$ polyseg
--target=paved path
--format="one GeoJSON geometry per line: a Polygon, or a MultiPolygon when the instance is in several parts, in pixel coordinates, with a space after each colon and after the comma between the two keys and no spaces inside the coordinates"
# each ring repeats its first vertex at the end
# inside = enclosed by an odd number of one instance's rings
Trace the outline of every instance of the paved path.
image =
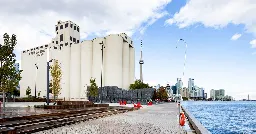
{"type": "Polygon", "coordinates": [[[176,103],[167,103],[163,104],[149,106],[146,108],[135,111],[125,113],[116,115],[95,120],[88,121],[77,124],[72,125],[58,128],[41,132],[37,133],[39,134],[45,133],[49,134],[53,134],[57,133],[59,134],[63,133],[72,134],[181,134],[186,133],[180,130],[178,123],[177,113],[178,111],[176,103]]]}

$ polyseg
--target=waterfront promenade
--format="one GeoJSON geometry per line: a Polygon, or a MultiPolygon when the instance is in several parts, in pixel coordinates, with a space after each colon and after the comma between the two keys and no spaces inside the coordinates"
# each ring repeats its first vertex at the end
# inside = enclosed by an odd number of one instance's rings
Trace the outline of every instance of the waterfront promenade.
{"type": "Polygon", "coordinates": [[[139,110],[125,113],[107,117],[89,121],[82,122],[80,123],[53,129],[39,132],[36,134],[48,134],[63,133],[74,134],[78,133],[89,134],[182,134],[186,132],[181,129],[178,124],[178,120],[177,116],[178,110],[176,103],[165,103],[151,106],[147,106],[139,110]]]}

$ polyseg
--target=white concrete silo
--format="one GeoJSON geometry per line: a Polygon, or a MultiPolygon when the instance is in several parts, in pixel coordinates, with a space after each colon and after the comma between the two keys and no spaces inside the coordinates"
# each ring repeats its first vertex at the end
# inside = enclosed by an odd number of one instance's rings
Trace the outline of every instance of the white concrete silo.
{"type": "Polygon", "coordinates": [[[104,56],[105,62],[104,66],[105,82],[105,86],[117,86],[121,88],[123,87],[122,82],[123,77],[122,76],[123,72],[122,71],[123,50],[123,39],[120,35],[114,34],[112,34],[106,37],[106,39],[105,58],[104,56]]]}
{"type": "MultiPolygon", "coordinates": [[[[37,59],[35,63],[38,65],[37,76],[36,82],[37,92],[37,96],[40,91],[40,97],[48,96],[47,95],[47,89],[46,91],[47,87],[47,52],[46,48],[48,47],[48,44],[47,44],[43,46],[40,46],[40,48],[37,52],[37,56],[36,54],[38,61],[37,59]]],[[[35,70],[34,68],[33,70],[35,70]]]]}
{"type": "Polygon", "coordinates": [[[130,65],[128,66],[130,66],[129,71],[130,78],[130,82],[131,84],[134,83],[135,79],[135,48],[133,47],[129,47],[129,52],[130,60],[129,58],[130,63],[129,61],[130,65]]]}
{"type": "Polygon", "coordinates": [[[65,100],[70,100],[70,89],[69,91],[70,87],[70,54],[71,48],[69,43],[67,44],[65,44],[60,53],[60,57],[61,56],[63,57],[62,66],[61,65],[62,69],[62,76],[61,80],[62,86],[62,90],[61,95],[65,97],[65,100]]]}
{"type": "Polygon", "coordinates": [[[129,73],[130,63],[129,59],[130,59],[129,45],[128,41],[124,41],[123,44],[123,61],[122,65],[123,69],[122,68],[123,75],[122,73],[123,77],[122,79],[123,81],[123,88],[125,89],[129,89],[130,81],[130,77],[129,73]]]}
{"type": "Polygon", "coordinates": [[[90,40],[86,40],[88,41],[84,41],[80,44],[81,46],[81,79],[80,94],[80,98],[83,99],[87,100],[87,86],[90,86],[90,79],[92,76],[92,72],[93,54],[93,50],[92,41],[90,40]]]}
{"type": "Polygon", "coordinates": [[[80,78],[81,74],[80,72],[81,64],[80,66],[81,57],[80,44],[73,44],[71,45],[71,49],[70,66],[70,96],[71,100],[76,100],[80,98],[80,87],[81,83],[80,85],[81,80],[80,78]]]}
{"type": "Polygon", "coordinates": [[[32,70],[28,70],[29,66],[30,61],[31,62],[29,58],[30,55],[27,53],[30,53],[26,51],[28,50],[24,50],[21,54],[21,68],[23,71],[21,72],[21,76],[22,78],[20,82],[20,97],[26,97],[26,90],[29,85],[29,81],[31,81],[30,78],[31,80],[31,76],[28,75],[32,74],[29,72],[32,70]]]}
{"type": "MultiPolygon", "coordinates": [[[[92,78],[95,78],[96,83],[98,87],[100,87],[101,81],[101,69],[102,61],[101,46],[99,43],[101,43],[103,40],[104,45],[105,43],[105,39],[103,38],[96,38],[92,40],[93,42],[93,46],[92,44],[93,51],[92,56],[93,54],[92,69],[92,78]]],[[[104,76],[103,78],[103,87],[104,85],[104,76]]]]}

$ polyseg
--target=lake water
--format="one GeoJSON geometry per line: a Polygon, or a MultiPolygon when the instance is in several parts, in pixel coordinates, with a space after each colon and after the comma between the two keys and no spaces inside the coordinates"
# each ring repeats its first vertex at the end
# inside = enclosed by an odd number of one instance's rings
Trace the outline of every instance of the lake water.
{"type": "Polygon", "coordinates": [[[182,105],[194,115],[196,119],[198,119],[201,123],[203,125],[213,134],[256,134],[256,102],[250,101],[237,101],[227,102],[215,101],[211,102],[203,101],[188,101],[186,102],[182,102],[182,105]]]}

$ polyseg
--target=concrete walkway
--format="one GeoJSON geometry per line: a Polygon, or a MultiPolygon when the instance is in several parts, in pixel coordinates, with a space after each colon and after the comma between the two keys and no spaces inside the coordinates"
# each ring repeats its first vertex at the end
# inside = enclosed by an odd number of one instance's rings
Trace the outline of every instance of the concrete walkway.
{"type": "Polygon", "coordinates": [[[58,128],[37,133],[40,134],[45,133],[50,134],[54,134],[58,133],[59,134],[63,133],[74,134],[182,134],[186,132],[182,131],[178,124],[178,120],[177,116],[178,110],[176,103],[164,103],[166,104],[161,104],[150,106],[146,108],[135,111],[125,113],[99,119],[95,120],[88,121],[77,124],[72,125],[58,128]]]}

